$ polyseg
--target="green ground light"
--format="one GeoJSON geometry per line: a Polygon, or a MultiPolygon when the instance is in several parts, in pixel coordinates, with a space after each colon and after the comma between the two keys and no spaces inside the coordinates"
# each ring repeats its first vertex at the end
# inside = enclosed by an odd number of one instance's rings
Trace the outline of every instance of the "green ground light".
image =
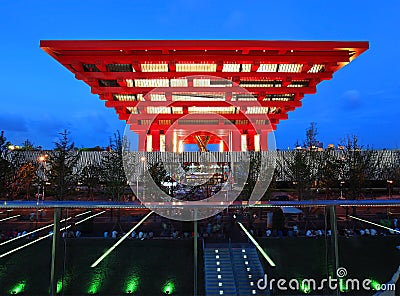
{"type": "Polygon", "coordinates": [[[310,286],[301,279],[299,280],[300,286],[301,293],[302,292],[306,294],[308,294],[312,291],[311,290],[310,286]]]}
{"type": "Polygon", "coordinates": [[[100,268],[96,268],[93,273],[92,279],[91,279],[88,290],[88,294],[94,294],[98,293],[101,287],[101,285],[104,280],[106,271],[105,270],[100,268]]]}
{"type": "Polygon", "coordinates": [[[22,281],[21,281],[14,286],[9,292],[10,294],[14,295],[24,292],[25,287],[26,285],[26,281],[24,280],[22,281]]]}
{"type": "Polygon", "coordinates": [[[61,279],[60,280],[59,279],[57,283],[56,292],[57,294],[62,292],[63,287],[63,283],[61,279]]]}
{"type": "Polygon", "coordinates": [[[372,289],[376,291],[380,290],[380,286],[381,286],[379,282],[375,280],[371,279],[371,284],[370,284],[372,289]]]}
{"type": "Polygon", "coordinates": [[[134,293],[138,290],[139,282],[139,277],[138,277],[134,275],[127,279],[126,284],[125,293],[129,294],[133,294],[134,293]]]}
{"type": "Polygon", "coordinates": [[[173,294],[173,293],[175,289],[175,284],[171,281],[166,281],[168,282],[164,285],[162,290],[164,294],[173,294]]]}
{"type": "Polygon", "coordinates": [[[345,280],[341,278],[340,280],[339,278],[339,284],[340,292],[344,292],[343,293],[348,291],[348,290],[345,280]]]}

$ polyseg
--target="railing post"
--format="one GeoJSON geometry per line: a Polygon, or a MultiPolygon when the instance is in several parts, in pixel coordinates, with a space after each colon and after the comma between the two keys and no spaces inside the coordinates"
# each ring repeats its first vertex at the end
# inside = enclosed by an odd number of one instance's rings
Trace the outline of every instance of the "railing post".
{"type": "Polygon", "coordinates": [[[52,296],[56,296],[57,294],[57,282],[56,275],[57,253],[57,249],[60,236],[60,227],[61,209],[59,208],[54,208],[54,224],[53,228],[52,245],[52,250],[51,267],[50,288],[50,295],[52,296]]]}
{"type": "Polygon", "coordinates": [[[197,296],[198,289],[197,285],[198,285],[197,279],[198,257],[198,231],[197,212],[197,208],[195,208],[194,211],[194,255],[194,296],[197,296]]]}
{"type": "Polygon", "coordinates": [[[329,206],[330,214],[330,221],[332,233],[332,240],[334,251],[333,266],[334,278],[338,279],[337,284],[336,291],[335,295],[340,296],[340,285],[339,280],[337,276],[337,271],[339,267],[339,261],[338,240],[337,221],[336,210],[336,206],[332,205],[333,206],[329,206]]]}

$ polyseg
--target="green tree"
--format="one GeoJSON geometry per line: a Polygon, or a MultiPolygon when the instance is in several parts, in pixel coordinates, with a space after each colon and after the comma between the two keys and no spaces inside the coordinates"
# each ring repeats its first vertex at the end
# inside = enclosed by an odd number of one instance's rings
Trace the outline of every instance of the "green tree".
{"type": "Polygon", "coordinates": [[[12,178],[12,182],[9,190],[11,198],[16,198],[21,192],[25,191],[25,199],[29,199],[30,195],[31,187],[34,180],[37,179],[37,173],[38,167],[37,163],[31,161],[27,161],[18,166],[14,166],[17,168],[15,173],[12,178]]]}
{"type": "Polygon", "coordinates": [[[127,186],[127,178],[124,170],[123,161],[123,154],[124,148],[126,144],[126,140],[122,138],[119,131],[116,132],[110,140],[110,151],[105,153],[104,157],[102,158],[101,169],[101,176],[105,186],[105,190],[108,196],[114,201],[120,201],[124,193],[127,186]]]}
{"type": "Polygon", "coordinates": [[[332,189],[339,187],[342,180],[341,171],[341,161],[338,157],[334,150],[329,149],[319,152],[320,158],[319,156],[318,176],[318,180],[320,181],[319,185],[325,189],[325,195],[326,199],[332,198],[333,194],[332,189]]]}
{"type": "Polygon", "coordinates": [[[41,146],[36,146],[28,139],[26,139],[23,144],[22,147],[21,146],[19,150],[26,151],[30,151],[41,150],[41,146]]]}
{"type": "Polygon", "coordinates": [[[14,169],[12,162],[10,160],[10,151],[9,149],[10,143],[4,135],[4,131],[1,131],[0,134],[0,192],[1,196],[9,196],[9,188],[12,182],[12,180],[14,169]]]}
{"type": "Polygon", "coordinates": [[[367,147],[360,146],[357,136],[353,135],[354,136],[348,136],[343,145],[342,154],[340,158],[341,162],[341,175],[346,183],[346,186],[349,190],[350,197],[354,199],[361,198],[362,190],[365,186],[366,182],[372,179],[377,175],[378,167],[380,163],[378,152],[372,150],[367,147]]]}
{"type": "Polygon", "coordinates": [[[315,122],[311,122],[309,127],[306,130],[306,138],[304,143],[304,147],[310,149],[317,144],[318,140],[317,141],[318,130],[315,122]]]}
{"type": "Polygon", "coordinates": [[[285,177],[289,179],[293,184],[296,189],[298,198],[299,200],[311,198],[311,188],[315,179],[314,164],[312,160],[311,154],[316,152],[305,150],[295,150],[291,153],[282,153],[282,156],[278,162],[279,170],[285,177]]]}
{"type": "Polygon", "coordinates": [[[63,200],[66,194],[71,193],[74,189],[77,182],[78,175],[75,169],[79,156],[79,154],[76,150],[73,142],[70,141],[68,132],[65,130],[59,134],[60,136],[59,141],[55,142],[55,147],[53,151],[49,152],[49,158],[50,170],[49,179],[51,183],[55,190],[57,200],[63,200]]]}
{"type": "Polygon", "coordinates": [[[94,198],[94,193],[96,189],[100,186],[100,182],[102,170],[102,168],[99,164],[93,163],[91,163],[83,168],[79,173],[79,181],[82,185],[87,187],[88,197],[88,198],[93,200],[94,198]]]}
{"type": "Polygon", "coordinates": [[[156,163],[151,165],[149,169],[149,173],[155,184],[162,190],[166,193],[168,194],[168,188],[162,185],[162,181],[163,183],[166,179],[168,174],[163,164],[163,162],[158,162],[156,163]]]}

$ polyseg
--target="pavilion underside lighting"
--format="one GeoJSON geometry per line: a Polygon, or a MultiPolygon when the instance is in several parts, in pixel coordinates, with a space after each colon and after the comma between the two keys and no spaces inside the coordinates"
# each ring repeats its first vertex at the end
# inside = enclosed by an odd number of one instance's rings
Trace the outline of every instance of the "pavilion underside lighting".
{"type": "MultiPolygon", "coordinates": [[[[41,41],[40,47],[76,75],[74,76],[88,84],[93,94],[99,95],[107,107],[114,108],[120,119],[126,121],[139,136],[139,150],[154,151],[162,151],[159,141],[172,142],[173,138],[168,138],[167,130],[191,128],[186,124],[192,124],[184,116],[195,114],[212,114],[224,116],[242,135],[246,135],[246,145],[242,146],[239,135],[237,141],[232,141],[232,146],[223,148],[230,151],[257,150],[253,141],[260,141],[261,150],[268,150],[268,133],[275,130],[280,121],[288,118],[288,113],[301,106],[301,99],[308,94],[315,94],[318,83],[332,78],[333,74],[368,49],[368,42],[314,41],[266,41],[244,40],[175,40],[73,41],[41,41]],[[237,114],[250,115],[263,114],[268,120],[253,122],[236,117],[237,114]],[[179,120],[186,120],[185,124],[180,123],[179,120]],[[163,115],[153,118],[155,114],[163,115]],[[254,129],[254,133],[247,132],[254,129]]],[[[226,122],[219,120],[211,122],[194,122],[199,125],[207,125],[208,130],[226,128],[226,122]]]]}

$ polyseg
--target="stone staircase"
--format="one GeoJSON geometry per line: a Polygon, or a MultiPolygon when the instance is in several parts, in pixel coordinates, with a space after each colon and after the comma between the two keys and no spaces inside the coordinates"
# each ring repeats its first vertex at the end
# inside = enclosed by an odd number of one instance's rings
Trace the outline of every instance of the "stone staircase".
{"type": "Polygon", "coordinates": [[[269,295],[269,291],[262,291],[257,288],[257,281],[264,276],[263,268],[258,256],[257,250],[251,245],[247,243],[243,244],[232,245],[228,244],[216,245],[210,244],[204,248],[205,292],[207,296],[228,295],[244,296],[255,295],[269,295]]]}

